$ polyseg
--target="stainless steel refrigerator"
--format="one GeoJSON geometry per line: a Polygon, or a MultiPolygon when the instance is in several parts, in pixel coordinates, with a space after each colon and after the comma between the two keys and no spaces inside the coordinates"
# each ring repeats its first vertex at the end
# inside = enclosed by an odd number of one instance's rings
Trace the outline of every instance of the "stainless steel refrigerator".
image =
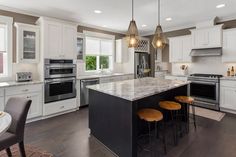
{"type": "Polygon", "coordinates": [[[134,71],[135,75],[135,78],[139,78],[146,77],[150,76],[150,55],[148,53],[142,52],[135,52],[134,59],[134,65],[135,67],[134,66],[135,73],[134,71]]]}

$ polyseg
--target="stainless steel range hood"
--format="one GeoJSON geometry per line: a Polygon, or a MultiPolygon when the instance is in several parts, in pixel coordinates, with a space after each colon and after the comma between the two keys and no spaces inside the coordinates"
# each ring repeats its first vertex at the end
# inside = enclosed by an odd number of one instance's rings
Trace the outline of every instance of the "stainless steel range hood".
{"type": "Polygon", "coordinates": [[[222,54],[222,47],[217,47],[219,48],[214,48],[200,49],[192,49],[192,50],[190,54],[190,56],[195,57],[200,56],[204,56],[202,57],[207,56],[221,56],[222,54]]]}

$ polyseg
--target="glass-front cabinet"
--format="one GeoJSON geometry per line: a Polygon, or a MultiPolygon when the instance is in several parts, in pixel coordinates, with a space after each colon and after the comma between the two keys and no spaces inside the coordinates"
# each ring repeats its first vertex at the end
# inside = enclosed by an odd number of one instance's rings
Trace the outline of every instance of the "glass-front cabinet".
{"type": "Polygon", "coordinates": [[[83,63],[84,59],[84,55],[85,43],[85,38],[83,33],[77,33],[77,59],[78,61],[82,61],[83,63]]]}
{"type": "Polygon", "coordinates": [[[17,62],[20,63],[38,63],[39,61],[39,52],[40,54],[39,45],[39,36],[40,30],[38,26],[34,25],[25,24],[21,23],[15,23],[15,26],[17,30],[17,62]]]}

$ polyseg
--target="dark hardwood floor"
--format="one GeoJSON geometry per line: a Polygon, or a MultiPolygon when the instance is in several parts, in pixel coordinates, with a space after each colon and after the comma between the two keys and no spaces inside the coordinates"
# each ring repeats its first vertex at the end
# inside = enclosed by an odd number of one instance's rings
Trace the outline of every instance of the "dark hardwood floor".
{"type": "MultiPolygon", "coordinates": [[[[88,128],[88,110],[89,109],[85,108],[78,111],[64,115],[40,121],[27,124],[25,132],[25,143],[33,145],[48,151],[52,153],[57,157],[114,157],[114,155],[110,152],[102,145],[95,139],[89,135],[90,132],[88,128]]],[[[220,123],[219,122],[199,117],[197,117],[197,129],[196,133],[191,125],[190,133],[181,138],[179,142],[178,146],[172,146],[170,142],[168,145],[168,154],[164,157],[236,157],[236,115],[227,114],[220,123]]],[[[141,156],[150,156],[149,152],[141,154],[141,156]]],[[[161,151],[158,156],[164,156],[161,151]]]]}

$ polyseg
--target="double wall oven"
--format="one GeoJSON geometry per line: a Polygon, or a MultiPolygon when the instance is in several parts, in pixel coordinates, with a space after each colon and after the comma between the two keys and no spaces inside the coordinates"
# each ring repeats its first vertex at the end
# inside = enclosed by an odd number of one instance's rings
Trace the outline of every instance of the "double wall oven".
{"type": "Polygon", "coordinates": [[[53,102],[76,97],[76,64],[74,60],[65,60],[49,59],[45,59],[44,73],[45,79],[45,89],[44,87],[45,93],[45,103],[53,102]]]}
{"type": "Polygon", "coordinates": [[[195,98],[195,105],[199,106],[216,110],[219,110],[219,103],[220,81],[220,77],[222,77],[222,75],[204,74],[193,74],[188,77],[189,82],[190,80],[191,82],[188,88],[188,95],[189,95],[195,98]]]}

